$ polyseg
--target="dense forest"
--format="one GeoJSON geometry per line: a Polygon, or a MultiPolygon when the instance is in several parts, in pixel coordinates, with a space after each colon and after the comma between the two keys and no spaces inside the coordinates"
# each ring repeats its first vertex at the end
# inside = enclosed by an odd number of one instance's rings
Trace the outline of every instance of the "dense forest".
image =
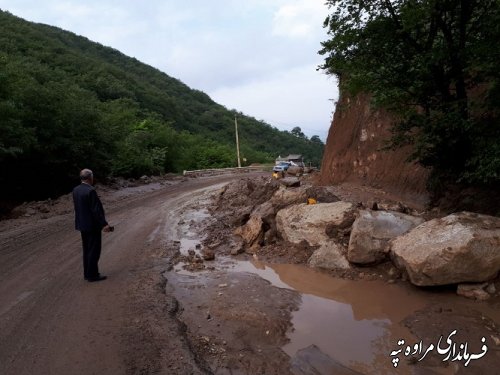
{"type": "Polygon", "coordinates": [[[413,145],[413,159],[432,170],[429,187],[441,191],[445,185],[482,186],[499,191],[500,179],[500,0],[436,0],[430,1],[328,0],[331,12],[325,22],[329,35],[320,52],[326,57],[322,68],[340,78],[341,89],[352,94],[364,92],[372,96],[374,106],[388,109],[397,120],[393,129],[394,136],[388,147],[397,147],[407,144],[413,145]]]}
{"type": "Polygon", "coordinates": [[[244,164],[271,162],[279,155],[302,153],[308,162],[319,166],[324,146],[318,136],[307,138],[298,127],[291,131],[281,131],[264,122],[219,105],[203,92],[191,89],[181,82],[156,69],[117,51],[55,27],[28,22],[7,12],[0,12],[0,184],[9,201],[45,198],[66,192],[74,183],[80,169],[86,167],[94,169],[101,178],[108,176],[138,177],[144,174],[156,174],[193,169],[236,166],[234,118],[238,118],[241,155],[245,160],[244,164]]]}

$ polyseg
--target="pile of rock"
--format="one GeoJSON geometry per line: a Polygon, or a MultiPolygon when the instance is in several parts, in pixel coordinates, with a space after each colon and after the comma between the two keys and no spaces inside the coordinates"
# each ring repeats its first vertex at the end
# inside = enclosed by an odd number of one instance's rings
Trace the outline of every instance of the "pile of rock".
{"type": "MultiPolygon", "coordinates": [[[[497,277],[500,270],[500,218],[467,212],[456,213],[442,218],[426,221],[421,217],[391,210],[367,209],[340,200],[326,187],[299,187],[289,179],[283,179],[283,185],[272,193],[269,199],[249,209],[247,221],[233,232],[241,239],[244,251],[255,252],[259,247],[277,240],[296,245],[303,243],[316,248],[308,263],[314,267],[343,270],[348,269],[353,265],[363,265],[368,266],[390,261],[416,286],[433,286],[458,284],[458,293],[471,298],[484,299],[496,292],[495,285],[488,282],[497,277]],[[317,204],[304,204],[313,195],[317,204]]],[[[399,211],[408,212],[405,208],[401,205],[399,211]]]]}
{"type": "Polygon", "coordinates": [[[66,214],[72,212],[73,208],[72,198],[71,194],[66,194],[54,200],[50,199],[40,201],[26,202],[14,208],[11,212],[9,217],[13,219],[18,218],[25,218],[34,217],[44,219],[48,218],[50,216],[66,214]]]}

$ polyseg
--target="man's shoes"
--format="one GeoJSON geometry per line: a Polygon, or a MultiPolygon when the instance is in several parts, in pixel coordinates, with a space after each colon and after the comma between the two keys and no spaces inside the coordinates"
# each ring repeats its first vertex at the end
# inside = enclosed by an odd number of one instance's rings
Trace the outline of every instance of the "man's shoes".
{"type": "Polygon", "coordinates": [[[99,275],[100,276],[89,278],[87,278],[87,281],[90,282],[95,282],[102,281],[107,279],[107,276],[103,276],[99,275]]]}
{"type": "MultiPolygon", "coordinates": [[[[92,279],[95,278],[97,278],[95,277],[84,276],[84,280],[87,281],[92,278],[92,279]]],[[[100,272],[99,274],[98,272],[97,277],[98,277],[101,276],[100,272]]]]}

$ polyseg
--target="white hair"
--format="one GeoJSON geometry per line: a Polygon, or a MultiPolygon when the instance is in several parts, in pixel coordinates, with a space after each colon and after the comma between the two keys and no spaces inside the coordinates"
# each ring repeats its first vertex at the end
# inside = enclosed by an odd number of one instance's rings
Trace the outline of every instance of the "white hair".
{"type": "Polygon", "coordinates": [[[83,180],[87,181],[91,179],[93,176],[93,172],[89,169],[83,169],[80,173],[80,179],[83,180]]]}

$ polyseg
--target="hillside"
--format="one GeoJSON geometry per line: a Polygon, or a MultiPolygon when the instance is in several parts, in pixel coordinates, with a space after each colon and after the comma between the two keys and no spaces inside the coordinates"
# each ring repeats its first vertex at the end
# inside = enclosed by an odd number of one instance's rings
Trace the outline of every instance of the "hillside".
{"type": "Polygon", "coordinates": [[[373,112],[370,103],[370,98],[367,94],[353,97],[342,91],[329,132],[321,170],[321,183],[326,185],[347,182],[375,187],[410,201],[424,204],[428,199],[428,193],[425,186],[430,172],[417,163],[407,161],[411,153],[411,147],[399,148],[395,150],[384,150],[385,145],[391,137],[391,127],[394,120],[388,112],[382,109],[373,112]]]}
{"type": "Polygon", "coordinates": [[[58,28],[26,21],[0,10],[0,167],[2,171],[0,182],[11,201],[42,198],[64,192],[75,182],[74,178],[80,168],[88,166],[96,170],[101,177],[109,175],[135,176],[208,167],[235,166],[234,117],[238,116],[242,158],[246,159],[245,164],[272,161],[276,156],[291,153],[302,153],[309,162],[319,165],[324,147],[318,137],[309,138],[276,129],[270,125],[215,103],[206,93],[190,88],[175,78],[112,49],[58,28]]]}
{"type": "Polygon", "coordinates": [[[500,52],[498,41],[500,37],[500,5],[499,1],[465,2],[456,0],[448,1],[417,2],[408,0],[390,2],[347,0],[339,1],[329,0],[331,11],[324,24],[329,36],[319,53],[326,57],[321,68],[339,79],[341,96],[329,135],[323,165],[322,180],[335,182],[351,179],[397,192],[422,194],[426,187],[431,196],[431,202],[450,210],[471,210],[500,215],[499,197],[500,187],[500,71],[498,67],[500,52]]]}

